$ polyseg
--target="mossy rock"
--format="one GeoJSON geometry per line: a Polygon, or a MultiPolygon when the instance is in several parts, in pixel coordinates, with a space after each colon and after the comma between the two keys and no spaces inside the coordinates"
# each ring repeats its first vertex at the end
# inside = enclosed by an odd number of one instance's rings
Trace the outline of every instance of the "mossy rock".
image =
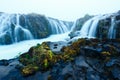
{"type": "Polygon", "coordinates": [[[60,50],[63,52],[62,59],[66,61],[69,61],[74,60],[72,59],[80,53],[80,47],[85,45],[86,44],[86,40],[84,39],[78,39],[78,40],[74,42],[69,46],[64,47],[60,50]]]}
{"type": "Polygon", "coordinates": [[[105,50],[104,51],[111,53],[109,55],[113,57],[114,56],[120,55],[119,54],[116,48],[117,47],[115,47],[112,45],[109,44],[104,47],[105,50]]]}
{"type": "Polygon", "coordinates": [[[70,45],[62,48],[61,53],[62,54],[54,54],[48,45],[48,42],[43,42],[42,44],[38,44],[35,46],[30,48],[30,49],[27,53],[20,55],[19,60],[25,67],[23,67],[23,69],[21,71],[24,76],[28,76],[35,73],[35,72],[39,70],[43,72],[46,71],[47,71],[57,62],[61,60],[62,60],[66,62],[66,61],[70,61],[74,60],[74,57],[77,56],[80,52],[80,48],[81,46],[85,45],[86,40],[84,39],[78,39],[78,40],[74,42],[70,45]]]}
{"type": "MultiPolygon", "coordinates": [[[[40,44],[37,44],[37,46],[31,47],[29,51],[27,53],[20,55],[19,60],[23,65],[28,66],[32,64],[34,67],[34,65],[38,65],[40,70],[42,71],[47,70],[51,67],[49,66],[51,66],[56,62],[55,58],[56,59],[54,54],[53,53],[50,49],[48,45],[47,46],[47,42],[43,42],[40,46],[40,44]]],[[[26,67],[25,68],[26,70],[26,67]]],[[[28,68],[29,70],[29,67],[28,68]]]]}
{"type": "Polygon", "coordinates": [[[31,64],[29,65],[28,65],[24,67],[23,68],[21,71],[23,76],[27,76],[35,74],[39,69],[39,67],[32,64],[31,64]]]}

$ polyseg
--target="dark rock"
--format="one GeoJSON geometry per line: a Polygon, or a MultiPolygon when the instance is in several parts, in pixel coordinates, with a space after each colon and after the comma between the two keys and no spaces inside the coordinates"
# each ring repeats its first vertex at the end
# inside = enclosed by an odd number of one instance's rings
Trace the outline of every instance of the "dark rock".
{"type": "Polygon", "coordinates": [[[5,66],[9,65],[9,61],[7,60],[0,60],[0,65],[3,66],[1,65],[5,66]]]}
{"type": "Polygon", "coordinates": [[[101,48],[95,48],[87,46],[81,49],[84,49],[85,53],[85,56],[92,57],[96,57],[94,58],[100,57],[100,54],[102,50],[101,48]]]}
{"type": "Polygon", "coordinates": [[[88,71],[86,76],[87,78],[87,80],[101,80],[101,79],[98,73],[93,71],[88,71]]]}
{"type": "Polygon", "coordinates": [[[116,20],[120,20],[120,14],[118,15],[116,15],[116,20]]]}
{"type": "Polygon", "coordinates": [[[114,79],[119,80],[120,80],[120,66],[116,66],[112,67],[112,73],[114,77],[114,79]]]}
{"type": "Polygon", "coordinates": [[[111,58],[110,61],[109,60],[106,64],[107,67],[116,66],[114,65],[120,66],[120,58],[111,58]]]}

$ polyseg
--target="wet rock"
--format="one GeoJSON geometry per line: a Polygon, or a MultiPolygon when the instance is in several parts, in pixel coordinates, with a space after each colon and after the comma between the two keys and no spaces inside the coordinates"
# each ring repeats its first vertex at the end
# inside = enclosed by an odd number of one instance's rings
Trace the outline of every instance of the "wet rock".
{"type": "Polygon", "coordinates": [[[88,71],[86,76],[87,78],[85,79],[90,80],[101,80],[101,79],[98,73],[93,71],[88,71]]]}
{"type": "Polygon", "coordinates": [[[94,57],[96,58],[101,56],[100,55],[100,54],[102,50],[101,48],[95,48],[87,46],[82,48],[83,50],[84,48],[85,53],[84,51],[85,55],[86,56],[95,58],[94,57]]]}
{"type": "Polygon", "coordinates": [[[114,79],[119,80],[120,80],[120,66],[116,66],[112,67],[112,73],[114,77],[114,79]]]}
{"type": "Polygon", "coordinates": [[[67,46],[68,45],[67,42],[60,41],[58,42],[49,42],[48,45],[52,51],[56,54],[61,54],[61,48],[62,50],[63,46],[67,46]]]}
{"type": "Polygon", "coordinates": [[[84,57],[80,56],[78,57],[76,57],[75,60],[75,65],[80,66],[82,66],[88,68],[89,66],[86,62],[84,57]]]}
{"type": "Polygon", "coordinates": [[[68,74],[73,71],[72,64],[70,62],[68,65],[64,67],[62,71],[62,75],[68,74]]]}
{"type": "Polygon", "coordinates": [[[120,20],[120,14],[116,16],[116,20],[120,20]]]}
{"type": "Polygon", "coordinates": [[[0,65],[6,66],[9,65],[9,60],[0,60],[0,65]]]}
{"type": "Polygon", "coordinates": [[[10,79],[21,80],[35,80],[33,79],[40,80],[66,80],[64,79],[71,80],[119,80],[120,78],[120,60],[119,51],[120,43],[118,38],[118,40],[110,39],[111,40],[105,39],[101,40],[97,39],[79,39],[75,41],[68,45],[67,42],[43,42],[42,44],[38,44],[30,49],[27,53],[21,55],[18,59],[8,60],[9,64],[6,66],[0,65],[0,79],[2,80],[6,79],[6,80],[10,79]],[[56,49],[61,46],[63,48],[61,49],[56,49]],[[6,70],[7,70],[3,75],[2,73],[6,70]],[[57,51],[54,51],[55,48],[57,51]],[[21,61],[21,63],[18,61],[19,60],[21,61]],[[57,54],[60,53],[62,54],[57,54]]]}
{"type": "Polygon", "coordinates": [[[114,45],[106,44],[104,45],[103,46],[103,51],[108,51],[109,52],[111,56],[115,56],[119,55],[119,53],[117,49],[114,45]]]}
{"type": "Polygon", "coordinates": [[[120,66],[120,58],[111,58],[106,64],[107,67],[110,67],[116,65],[120,66]]]}

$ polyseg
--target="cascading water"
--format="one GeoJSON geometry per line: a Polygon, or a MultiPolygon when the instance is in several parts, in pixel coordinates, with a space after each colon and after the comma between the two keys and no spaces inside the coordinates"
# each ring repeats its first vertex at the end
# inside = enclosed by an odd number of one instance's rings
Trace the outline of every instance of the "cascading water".
{"type": "MultiPolygon", "coordinates": [[[[34,37],[38,35],[41,33],[41,29],[42,31],[46,31],[50,28],[52,31],[52,33],[50,33],[51,36],[50,36],[47,38],[42,39],[38,40],[31,40],[18,43],[10,45],[4,46],[1,45],[0,47],[0,51],[2,51],[1,55],[3,55],[5,56],[1,56],[0,60],[1,59],[5,59],[6,58],[8,59],[14,57],[17,53],[22,52],[22,53],[27,51],[30,47],[36,45],[38,43],[42,43],[44,41],[64,41],[68,35],[70,31],[71,31],[76,27],[76,23],[75,22],[73,26],[68,25],[71,24],[68,22],[60,21],[56,19],[51,18],[41,17],[34,15],[25,15],[25,17],[23,18],[21,16],[20,14],[14,15],[16,14],[11,15],[9,14],[1,13],[0,16],[0,45],[2,41],[2,43],[5,43],[9,41],[9,40],[13,42],[7,43],[9,44],[20,41],[24,40],[33,39],[40,39],[34,37]],[[8,54],[9,52],[9,56],[6,55],[6,57],[4,54],[8,54]],[[45,25],[43,24],[48,24],[49,22],[49,25],[45,25]],[[52,34],[56,34],[55,35],[51,35],[52,34]],[[13,48],[16,47],[17,49],[13,48]],[[21,19],[22,18],[22,22],[21,20],[20,22],[21,19]],[[55,38],[59,37],[58,38],[58,39],[55,38]],[[66,34],[61,34],[64,33],[66,34]],[[10,50],[5,50],[8,49],[10,50]],[[25,18],[25,22],[24,20],[25,18]]],[[[82,37],[88,37],[86,38],[96,37],[97,30],[96,30],[98,26],[99,21],[106,18],[110,16],[111,15],[101,15],[103,16],[98,16],[88,20],[88,21],[85,22],[80,31],[80,34],[79,38],[82,37]]],[[[113,19],[112,17],[111,24],[108,35],[109,38],[115,38],[115,24],[114,17],[113,19]]],[[[44,35],[43,33],[42,35],[44,35]]]]}
{"type": "MultiPolygon", "coordinates": [[[[33,14],[27,15],[22,16],[22,15],[19,14],[15,15],[17,14],[10,15],[12,14],[8,14],[2,13],[4,14],[0,15],[0,44],[1,44],[0,47],[0,51],[3,51],[0,54],[0,55],[4,55],[0,57],[0,59],[8,59],[12,58],[18,54],[19,53],[23,53],[27,51],[28,51],[28,49],[32,46],[36,45],[38,43],[42,43],[44,41],[65,41],[66,39],[67,36],[68,38],[68,33],[70,32],[72,24],[71,23],[71,22],[60,21],[56,19],[47,18],[45,17],[33,14]],[[41,38],[37,36],[39,35],[42,34],[43,37],[46,34],[43,34],[45,30],[46,31],[50,31],[48,30],[49,28],[52,29],[52,33],[49,33],[50,35],[48,38],[40,39],[41,38]],[[3,44],[10,44],[12,45],[5,45],[3,46],[3,44]],[[29,40],[29,41],[23,41],[24,40],[29,40]],[[49,22],[49,26],[48,24],[47,22],[49,22]],[[39,38],[35,38],[36,36],[39,38]],[[32,39],[34,40],[30,40],[28,39],[32,39]],[[23,42],[20,42],[18,41],[22,41],[23,42]],[[14,44],[11,43],[16,43],[14,44]],[[8,50],[5,49],[10,49],[8,50]],[[38,40],[35,40],[36,39],[38,40]],[[17,43],[18,42],[20,43],[17,43]]],[[[45,32],[47,33],[49,32],[45,32]]]]}
{"type": "Polygon", "coordinates": [[[64,21],[56,20],[51,18],[47,18],[50,24],[52,31],[53,34],[60,34],[65,33],[70,31],[70,26],[67,26],[69,25],[63,22],[64,21]]]}
{"type": "Polygon", "coordinates": [[[86,22],[85,23],[82,27],[80,31],[80,33],[81,35],[79,36],[84,37],[89,37],[87,38],[95,37],[97,27],[99,20],[99,19],[102,17],[99,16],[95,17],[91,19],[86,22]]]}
{"type": "Polygon", "coordinates": [[[89,31],[88,36],[88,37],[92,38],[90,37],[96,37],[96,31],[99,20],[99,18],[94,20],[93,21],[89,31]]]}
{"type": "Polygon", "coordinates": [[[16,23],[14,32],[15,34],[15,42],[21,41],[20,40],[21,38],[20,33],[21,35],[20,31],[24,32],[23,33],[23,39],[28,40],[33,39],[33,37],[30,31],[26,29],[21,26],[20,25],[19,20],[19,16],[21,15],[17,14],[16,19],[16,23]]]}
{"type": "Polygon", "coordinates": [[[115,29],[115,18],[113,16],[111,19],[111,24],[108,34],[108,38],[111,39],[115,39],[116,30],[115,29]]]}
{"type": "Polygon", "coordinates": [[[80,36],[83,37],[87,37],[89,32],[90,27],[93,21],[93,19],[91,19],[86,22],[85,23],[82,27],[80,31],[80,36]]]}
{"type": "MultiPolygon", "coordinates": [[[[96,32],[98,25],[99,21],[106,18],[110,16],[111,14],[107,15],[104,15],[96,16],[91,19],[89,19],[89,20],[85,22],[80,31],[80,37],[86,38],[84,37],[89,38],[95,38],[96,36],[97,30],[96,32]]],[[[113,35],[115,34],[111,33],[112,31],[113,33],[112,29],[113,31],[113,27],[112,26],[110,32],[112,36],[113,35]]],[[[110,23],[113,25],[114,25],[114,22],[110,23]]]]}
{"type": "Polygon", "coordinates": [[[71,27],[69,24],[71,23],[69,22],[62,21],[55,19],[51,18],[47,18],[41,15],[33,14],[24,15],[20,14],[12,14],[0,13],[0,44],[11,44],[17,42],[23,41],[25,40],[38,39],[45,38],[50,35],[53,34],[62,34],[70,31],[71,27]]]}

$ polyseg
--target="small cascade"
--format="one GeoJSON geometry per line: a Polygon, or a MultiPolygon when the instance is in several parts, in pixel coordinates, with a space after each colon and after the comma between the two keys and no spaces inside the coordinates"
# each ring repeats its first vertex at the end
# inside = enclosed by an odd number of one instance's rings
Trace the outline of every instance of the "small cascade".
{"type": "Polygon", "coordinates": [[[89,30],[88,37],[92,38],[90,37],[96,37],[96,31],[99,20],[99,18],[94,20],[93,21],[91,27],[89,30]]]}
{"type": "Polygon", "coordinates": [[[89,20],[85,22],[80,31],[80,37],[87,38],[85,37],[90,38],[95,38],[96,37],[96,33],[98,32],[96,32],[98,25],[99,21],[106,18],[110,16],[111,15],[98,15],[100,16],[96,16],[91,19],[89,19],[89,20]]]}
{"type": "Polygon", "coordinates": [[[30,31],[26,29],[21,26],[20,27],[19,19],[20,15],[18,13],[16,16],[16,23],[14,32],[15,34],[15,42],[21,41],[20,40],[22,36],[24,40],[28,40],[33,39],[33,37],[30,31]],[[22,34],[24,35],[19,35],[22,34]],[[21,31],[21,32],[20,33],[20,31],[21,31]],[[24,33],[21,33],[22,32],[24,33]]]}
{"type": "Polygon", "coordinates": [[[57,19],[47,18],[50,24],[52,32],[52,34],[60,34],[64,33],[69,32],[70,29],[69,26],[62,21],[56,20],[57,19]]]}
{"type": "Polygon", "coordinates": [[[75,21],[72,26],[70,30],[70,32],[74,31],[74,30],[76,26],[77,21],[75,21]]]}
{"type": "Polygon", "coordinates": [[[115,39],[116,35],[114,34],[116,34],[115,25],[115,18],[113,16],[111,19],[111,24],[108,34],[108,38],[111,39],[115,39]]]}
{"type": "Polygon", "coordinates": [[[93,21],[93,19],[91,19],[86,22],[85,23],[82,27],[80,31],[80,36],[83,37],[87,37],[89,32],[90,27],[93,21]]]}

